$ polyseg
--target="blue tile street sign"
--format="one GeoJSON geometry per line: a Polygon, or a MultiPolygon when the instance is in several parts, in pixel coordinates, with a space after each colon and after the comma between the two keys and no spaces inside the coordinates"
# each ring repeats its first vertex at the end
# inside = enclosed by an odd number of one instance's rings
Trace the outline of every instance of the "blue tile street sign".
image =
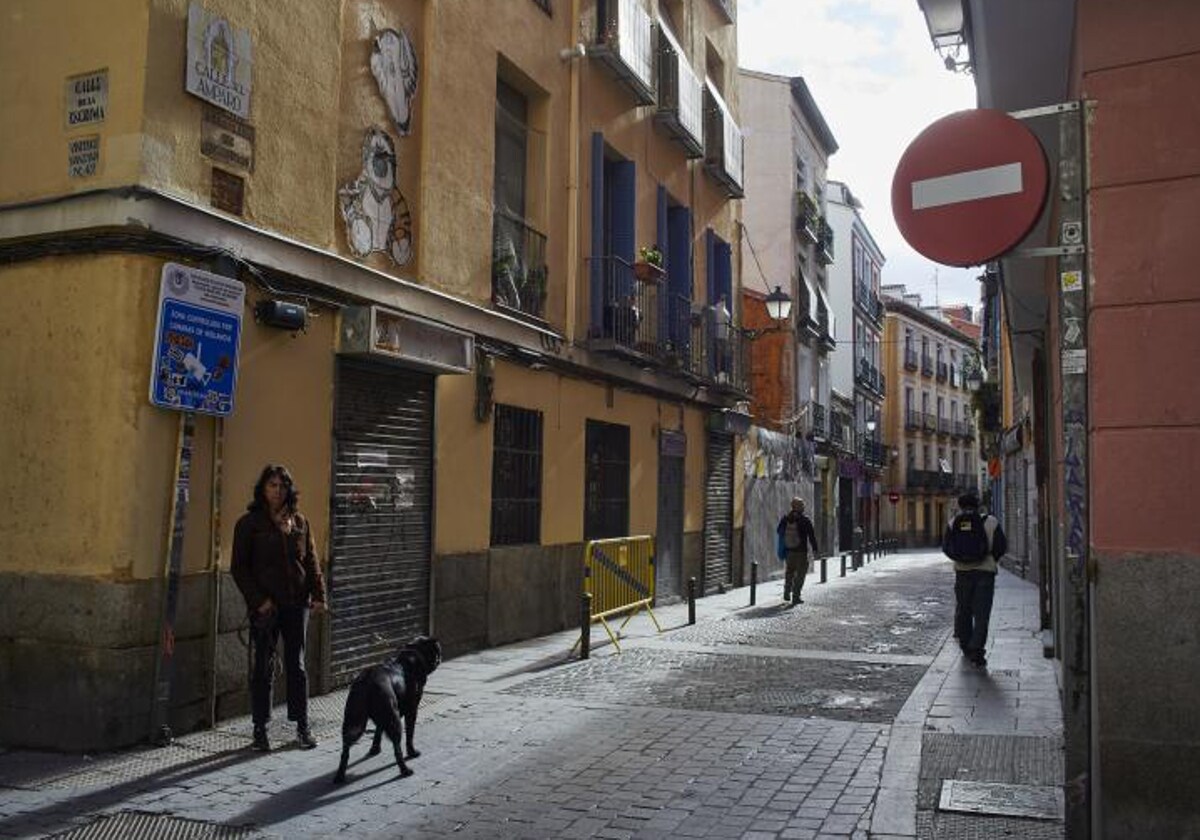
{"type": "Polygon", "coordinates": [[[150,388],[150,401],[155,405],[170,409],[228,416],[233,410],[245,288],[241,281],[169,262],[163,267],[150,388]]]}

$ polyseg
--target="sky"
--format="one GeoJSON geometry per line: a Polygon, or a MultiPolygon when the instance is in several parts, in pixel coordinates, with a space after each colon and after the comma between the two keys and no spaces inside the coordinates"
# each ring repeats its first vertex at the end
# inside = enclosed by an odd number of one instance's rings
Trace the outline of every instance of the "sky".
{"type": "Polygon", "coordinates": [[[903,240],[892,217],[890,196],[893,171],[906,147],[926,126],[944,115],[976,106],[972,77],[947,71],[932,46],[917,0],[738,0],[737,11],[739,64],[742,68],[788,76],[803,76],[840,149],[829,160],[828,179],[844,182],[864,205],[860,213],[886,258],[883,283],[901,283],[922,294],[924,304],[965,302],[978,306],[980,269],[941,267],[918,254],[903,240]]]}

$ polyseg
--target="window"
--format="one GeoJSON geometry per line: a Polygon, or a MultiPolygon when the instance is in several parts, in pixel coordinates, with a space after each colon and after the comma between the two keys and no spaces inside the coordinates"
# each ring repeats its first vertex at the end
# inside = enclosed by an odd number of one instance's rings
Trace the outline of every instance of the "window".
{"type": "Polygon", "coordinates": [[[957,422],[958,418],[958,405],[957,401],[953,401],[950,403],[951,419],[953,422],[957,422]]]}
{"type": "Polygon", "coordinates": [[[589,540],[628,536],[630,467],[629,462],[630,440],[627,426],[588,420],[586,427],[585,456],[585,490],[584,539],[589,540]]]}
{"type": "Polygon", "coordinates": [[[912,443],[906,443],[906,464],[909,469],[915,469],[915,445],[912,443]]]}
{"type": "Polygon", "coordinates": [[[939,396],[937,399],[937,416],[940,422],[944,417],[944,398],[939,396]]]}
{"type": "Polygon", "coordinates": [[[924,444],[922,447],[922,463],[925,469],[929,469],[932,465],[930,458],[930,449],[928,444],[924,444]]]}
{"type": "Polygon", "coordinates": [[[925,415],[929,415],[929,408],[930,396],[928,392],[922,392],[922,411],[925,415]]]}
{"type": "Polygon", "coordinates": [[[543,416],[541,412],[498,404],[495,410],[491,523],[491,545],[540,543],[540,535],[543,416]]]}
{"type": "Polygon", "coordinates": [[[497,79],[496,95],[494,170],[493,262],[493,300],[498,304],[538,317],[543,317],[548,273],[546,263],[546,237],[531,226],[527,218],[529,146],[529,101],[523,93],[501,79],[497,79]]]}
{"type": "Polygon", "coordinates": [[[913,410],[913,390],[910,386],[905,389],[905,400],[906,418],[907,420],[907,415],[911,414],[913,410]]]}

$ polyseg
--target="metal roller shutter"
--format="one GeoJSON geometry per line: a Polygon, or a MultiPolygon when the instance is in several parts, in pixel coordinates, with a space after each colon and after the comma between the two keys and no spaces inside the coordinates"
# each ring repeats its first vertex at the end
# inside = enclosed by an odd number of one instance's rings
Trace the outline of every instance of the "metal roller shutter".
{"type": "Polygon", "coordinates": [[[339,358],[336,401],[330,578],[331,618],[331,678],[334,685],[345,685],[364,667],[378,662],[412,637],[429,631],[432,476],[433,377],[424,374],[339,358]]]}
{"type": "Polygon", "coordinates": [[[729,435],[710,431],[707,446],[708,469],[706,480],[704,542],[704,571],[703,590],[704,594],[716,591],[720,585],[729,585],[732,579],[733,461],[733,438],[729,435]]]}

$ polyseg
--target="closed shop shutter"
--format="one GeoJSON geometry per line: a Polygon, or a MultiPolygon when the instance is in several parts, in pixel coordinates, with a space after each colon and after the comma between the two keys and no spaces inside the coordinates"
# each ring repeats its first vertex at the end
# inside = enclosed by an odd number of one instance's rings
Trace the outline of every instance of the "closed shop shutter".
{"type": "Polygon", "coordinates": [[[731,583],[732,576],[733,438],[726,434],[710,432],[708,437],[707,456],[708,471],[706,478],[704,541],[704,571],[703,590],[704,594],[717,591],[720,585],[731,583]]]}
{"type": "Polygon", "coordinates": [[[392,655],[398,646],[429,630],[431,542],[433,378],[429,375],[347,359],[339,359],[337,372],[330,578],[331,634],[331,678],[334,685],[345,685],[364,667],[392,655]]]}

